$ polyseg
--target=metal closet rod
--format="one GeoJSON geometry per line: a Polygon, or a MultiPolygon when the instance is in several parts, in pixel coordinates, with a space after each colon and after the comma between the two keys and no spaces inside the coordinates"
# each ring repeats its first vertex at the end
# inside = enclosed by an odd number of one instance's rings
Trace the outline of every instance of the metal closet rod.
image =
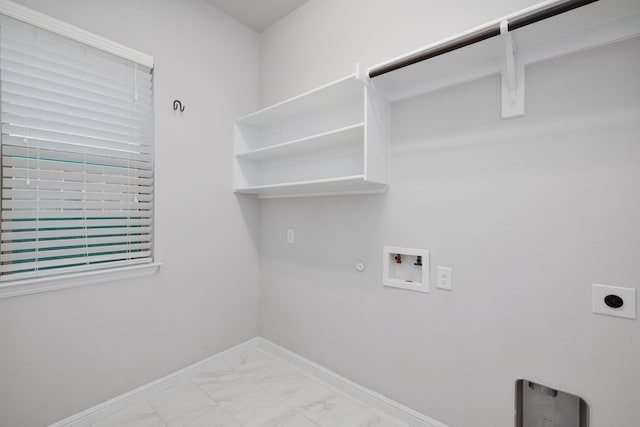
{"type": "MultiPolygon", "coordinates": [[[[491,38],[500,35],[500,21],[489,26],[461,36],[457,38],[406,57],[371,69],[368,77],[373,78],[447,53],[491,38]]],[[[512,31],[543,20],[572,10],[600,0],[565,0],[565,1],[547,6],[547,7],[526,13],[521,16],[514,16],[507,19],[508,23],[508,30],[512,31]]]]}

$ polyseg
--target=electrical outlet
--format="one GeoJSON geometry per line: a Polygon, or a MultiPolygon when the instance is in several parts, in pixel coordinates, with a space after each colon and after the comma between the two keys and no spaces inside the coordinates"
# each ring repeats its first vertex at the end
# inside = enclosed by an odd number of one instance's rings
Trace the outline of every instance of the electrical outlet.
{"type": "Polygon", "coordinates": [[[443,267],[437,266],[437,287],[441,289],[451,290],[452,269],[448,267],[443,267]]]}
{"type": "Polygon", "coordinates": [[[593,296],[593,312],[600,314],[631,319],[636,319],[636,289],[632,288],[626,288],[603,285],[593,284],[592,294],[593,296]]]}
{"type": "Polygon", "coordinates": [[[287,232],[287,241],[290,245],[291,244],[295,243],[295,230],[293,229],[288,229],[287,232]]]}

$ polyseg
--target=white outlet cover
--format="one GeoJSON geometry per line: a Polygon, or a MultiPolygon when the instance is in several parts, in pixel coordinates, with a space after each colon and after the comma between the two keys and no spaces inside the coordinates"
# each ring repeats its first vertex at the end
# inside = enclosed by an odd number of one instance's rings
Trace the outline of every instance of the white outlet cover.
{"type": "Polygon", "coordinates": [[[437,269],[437,277],[436,286],[441,289],[451,290],[452,274],[452,269],[448,267],[444,267],[438,266],[437,269]]]}
{"type": "Polygon", "coordinates": [[[632,319],[636,319],[636,289],[632,288],[627,288],[605,285],[593,284],[593,312],[599,314],[632,319]],[[605,304],[605,297],[609,295],[615,295],[623,299],[624,302],[622,306],[618,308],[614,308],[610,307],[605,304]]]}

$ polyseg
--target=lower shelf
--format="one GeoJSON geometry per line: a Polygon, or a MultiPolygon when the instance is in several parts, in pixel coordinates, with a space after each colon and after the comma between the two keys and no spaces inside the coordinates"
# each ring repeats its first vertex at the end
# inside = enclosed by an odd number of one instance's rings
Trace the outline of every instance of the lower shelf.
{"type": "Polygon", "coordinates": [[[234,189],[236,193],[240,193],[255,194],[262,198],[301,197],[306,196],[354,194],[369,193],[377,193],[384,192],[388,184],[384,184],[365,180],[363,175],[362,175],[307,181],[294,182],[238,188],[234,189]]]}

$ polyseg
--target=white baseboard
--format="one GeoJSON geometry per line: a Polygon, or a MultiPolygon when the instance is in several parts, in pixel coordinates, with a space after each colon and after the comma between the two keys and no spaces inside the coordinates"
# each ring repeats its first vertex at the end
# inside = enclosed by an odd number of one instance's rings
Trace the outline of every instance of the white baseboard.
{"type": "Polygon", "coordinates": [[[401,420],[407,423],[412,427],[448,427],[447,425],[403,405],[376,392],[366,388],[335,373],[313,362],[262,337],[258,337],[258,348],[263,350],[273,355],[280,357],[293,365],[344,392],[393,417],[401,420]]]}
{"type": "Polygon", "coordinates": [[[257,349],[281,358],[305,372],[391,416],[406,422],[412,427],[449,427],[444,424],[409,408],[382,395],[353,382],[325,368],[262,337],[257,337],[222,352],[128,392],[50,425],[49,427],[83,427],[147,398],[163,390],[187,381],[201,370],[207,369],[225,363],[247,351],[257,349]]]}
{"type": "Polygon", "coordinates": [[[130,391],[50,425],[49,427],[85,427],[89,424],[121,410],[167,388],[169,388],[185,381],[200,370],[209,368],[213,366],[225,363],[249,350],[256,348],[259,343],[259,338],[254,338],[245,342],[177,371],[163,377],[159,379],[130,391]]]}

